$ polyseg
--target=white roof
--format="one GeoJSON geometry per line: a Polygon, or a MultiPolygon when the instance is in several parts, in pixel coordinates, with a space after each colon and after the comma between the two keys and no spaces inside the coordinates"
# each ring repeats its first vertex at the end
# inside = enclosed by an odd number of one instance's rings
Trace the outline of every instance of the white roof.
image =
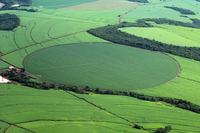
{"type": "Polygon", "coordinates": [[[0,2],[0,10],[5,4],[0,2]]]}
{"type": "Polygon", "coordinates": [[[16,7],[21,6],[19,4],[15,4],[10,7],[16,7]]]}
{"type": "Polygon", "coordinates": [[[10,81],[1,77],[3,76],[0,76],[0,83],[6,83],[10,81]]]}

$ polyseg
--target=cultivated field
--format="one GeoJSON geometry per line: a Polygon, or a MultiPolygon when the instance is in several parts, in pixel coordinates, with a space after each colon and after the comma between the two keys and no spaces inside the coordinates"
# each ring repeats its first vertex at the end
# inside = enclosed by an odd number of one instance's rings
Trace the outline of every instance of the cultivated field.
{"type": "Polygon", "coordinates": [[[97,1],[95,0],[75,0],[71,1],[61,0],[54,1],[44,0],[40,1],[42,0],[33,0],[34,6],[40,7],[41,5],[42,7],[43,8],[56,9],[65,7],[77,5],[90,2],[97,1]]]}
{"type": "MultiPolygon", "coordinates": [[[[171,58],[161,53],[124,46],[112,43],[94,36],[86,32],[88,29],[117,24],[122,14],[121,21],[133,22],[142,18],[165,18],[185,22],[191,22],[190,18],[200,18],[200,3],[195,0],[168,0],[164,1],[156,0],[150,0],[148,4],[141,3],[137,4],[123,0],[76,0],[66,1],[60,0],[54,1],[48,0],[34,0],[33,8],[39,10],[39,12],[28,12],[16,10],[12,10],[0,11],[0,14],[9,13],[16,14],[20,19],[20,26],[11,31],[0,31],[0,50],[3,55],[1,59],[11,64],[0,61],[0,69],[8,68],[10,64],[27,70],[42,80],[71,85],[77,85],[83,87],[88,86],[92,88],[120,90],[128,90],[142,94],[153,96],[183,99],[195,104],[200,105],[199,91],[200,79],[200,62],[168,54],[172,57],[180,64],[181,70],[180,76],[176,77],[179,71],[177,63],[171,58]],[[172,6],[187,9],[194,11],[197,15],[185,15],[181,17],[181,13],[164,7],[165,6],[172,6]]],[[[114,133],[154,133],[156,129],[170,125],[172,129],[171,133],[196,133],[200,131],[200,122],[199,114],[186,110],[178,108],[166,103],[145,101],[126,96],[100,95],[90,92],[89,95],[80,94],[58,90],[41,90],[17,85],[5,84],[0,84],[0,132],[4,133],[25,133],[29,132],[42,133],[62,133],[68,131],[74,133],[103,133],[107,132],[114,133]],[[135,124],[142,126],[145,130],[133,128],[135,124]]],[[[200,41],[199,37],[200,33],[200,29],[182,27],[163,24],[156,24],[152,22],[148,22],[155,26],[152,28],[143,28],[139,27],[125,28],[120,29],[125,32],[167,43],[175,45],[184,46],[199,47],[200,41]]]]}
{"type": "Polygon", "coordinates": [[[131,123],[113,114],[99,108],[95,105],[72,95],[72,94],[62,91],[49,90],[49,91],[40,90],[14,85],[1,84],[0,87],[1,87],[0,91],[1,95],[0,97],[1,101],[0,107],[0,126],[2,133],[7,127],[6,133],[25,133],[34,132],[41,133],[54,132],[61,133],[66,131],[70,132],[85,133],[90,132],[88,133],[100,132],[127,133],[136,132],[141,133],[145,133],[145,131],[141,131],[137,129],[131,127],[131,123]]]}
{"type": "Polygon", "coordinates": [[[167,56],[157,52],[153,52],[130,47],[126,46],[113,44],[103,43],[88,43],[84,44],[78,44],[55,47],[50,48],[39,51],[27,57],[24,62],[25,69],[31,73],[35,75],[42,75],[41,80],[45,80],[53,82],[72,85],[85,86],[89,86],[93,88],[109,89],[118,90],[132,90],[146,88],[156,86],[160,84],[164,83],[170,80],[175,77],[179,72],[179,68],[177,63],[172,59],[167,56]]]}
{"type": "MultiPolygon", "coordinates": [[[[162,24],[162,28],[150,28],[136,27],[120,28],[121,31],[134,35],[145,38],[148,38],[152,40],[154,39],[154,40],[168,44],[171,44],[179,46],[197,47],[200,47],[200,39],[196,36],[199,36],[200,34],[200,29],[188,28],[179,26],[163,25],[162,24]],[[189,37],[188,35],[189,33],[189,37]]],[[[161,27],[160,25],[157,26],[161,27]]]]}
{"type": "Polygon", "coordinates": [[[68,7],[59,9],[60,10],[70,10],[87,11],[104,11],[117,10],[130,9],[130,10],[134,8],[139,6],[140,5],[134,2],[130,2],[126,0],[97,0],[99,1],[89,2],[91,3],[86,3],[78,5],[68,7]]]}
{"type": "Polygon", "coordinates": [[[152,132],[153,131],[160,127],[164,127],[167,125],[171,125],[173,130],[169,132],[172,133],[179,133],[198,132],[200,129],[200,125],[199,114],[198,114],[178,108],[166,106],[164,103],[159,103],[150,102],[129,97],[123,96],[117,96],[95,95],[97,94],[91,95],[86,95],[74,94],[86,99],[91,102],[105,109],[133,122],[142,126],[146,129],[152,132]]]}

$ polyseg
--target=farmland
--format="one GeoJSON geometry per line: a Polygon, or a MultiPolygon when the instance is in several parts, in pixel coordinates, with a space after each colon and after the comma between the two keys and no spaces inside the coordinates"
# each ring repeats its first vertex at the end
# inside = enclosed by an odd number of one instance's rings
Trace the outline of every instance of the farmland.
{"type": "Polygon", "coordinates": [[[86,86],[88,85],[93,88],[100,88],[105,89],[109,88],[113,90],[122,90],[139,89],[146,88],[158,85],[166,82],[170,80],[175,77],[179,72],[179,68],[176,62],[172,59],[166,56],[156,52],[152,52],[120,45],[104,43],[88,43],[84,44],[78,44],[55,47],[50,48],[39,51],[27,57],[24,62],[25,69],[35,75],[43,75],[42,80],[65,84],[82,86],[86,86]]]}
{"type": "Polygon", "coordinates": [[[143,133],[143,131],[137,130],[132,128],[130,123],[118,117],[96,107],[95,106],[68,93],[63,91],[58,91],[52,90],[50,91],[38,90],[26,87],[23,87],[15,85],[11,85],[1,84],[1,98],[0,96],[1,102],[0,116],[1,124],[1,130],[6,129],[9,125],[13,125],[7,129],[6,133],[17,132],[50,132],[55,131],[62,132],[66,130],[73,132],[81,132],[83,129],[86,132],[104,132],[105,130],[111,132],[132,132],[134,131],[143,133]]]}
{"type": "MultiPolygon", "coordinates": [[[[200,3],[195,0],[185,1],[187,0],[149,0],[149,3],[136,3],[124,0],[59,0],[55,1],[49,0],[33,0],[33,9],[37,9],[37,12],[28,12],[20,10],[8,10],[0,11],[0,14],[8,13],[15,14],[20,18],[19,26],[13,30],[7,31],[0,30],[0,51],[1,57],[0,66],[0,70],[4,70],[11,65],[21,68],[25,68],[27,72],[30,72],[33,79],[18,84],[25,85],[31,82],[38,85],[33,88],[18,85],[8,84],[0,84],[0,133],[24,133],[22,132],[49,133],[57,132],[88,133],[104,133],[108,132],[113,133],[155,133],[158,128],[163,128],[166,126],[172,126],[170,133],[196,133],[200,131],[199,113],[185,108],[182,109],[168,102],[150,100],[131,97],[130,94],[134,92],[143,95],[176,99],[189,102],[200,106],[199,90],[200,80],[199,71],[200,63],[198,60],[200,56],[199,49],[200,41],[199,37],[200,33],[200,29],[167,24],[165,23],[160,24],[150,21],[146,21],[144,25],[137,24],[133,24],[136,20],[144,18],[165,18],[183,22],[187,22],[192,23],[191,18],[200,19],[200,3]],[[114,36],[114,30],[102,31],[96,31],[107,37],[103,39],[99,36],[95,36],[90,34],[89,30],[101,27],[113,27],[121,27],[116,29],[117,33],[123,31],[128,36],[114,36]],[[177,7],[193,11],[197,15],[184,15],[177,11],[165,7],[163,6],[177,7]],[[123,40],[128,43],[130,37],[138,46],[147,46],[141,49],[129,46],[125,46],[121,43],[117,44],[117,40],[123,40]],[[164,43],[173,44],[168,47],[163,47],[164,51],[159,52],[154,45],[157,42],[159,47],[164,43]],[[50,87],[45,90],[40,86],[44,85],[55,85],[55,87],[50,87]],[[114,93],[103,93],[95,94],[97,89],[103,92],[109,91],[114,93]],[[147,42],[147,38],[157,40],[152,43],[147,42]],[[148,46],[155,48],[151,51],[147,50],[148,46]],[[138,36],[146,39],[141,40],[136,40],[138,36]],[[124,26],[130,22],[132,26],[124,26]],[[136,37],[132,39],[131,34],[136,35],[136,37]],[[82,89],[80,93],[76,88],[82,89]],[[146,40],[146,45],[141,41],[146,40]],[[67,87],[75,88],[70,90],[67,87]],[[123,93],[128,94],[122,97],[123,93]],[[153,27],[148,27],[149,23],[153,27]],[[109,39],[113,37],[113,41],[109,39]]],[[[20,7],[20,9],[24,8],[31,9],[31,7],[20,7]]]]}
{"type": "Polygon", "coordinates": [[[163,26],[164,29],[158,28],[146,28],[136,27],[122,28],[118,30],[120,30],[127,33],[139,36],[144,38],[148,38],[152,40],[154,39],[154,40],[165,43],[180,46],[196,47],[200,47],[199,39],[196,37],[200,34],[200,30],[198,29],[194,29],[194,30],[191,28],[179,27],[179,30],[178,27],[176,26],[171,26],[167,25],[165,26],[167,27],[163,26]],[[191,36],[188,36],[188,33],[191,33],[191,35],[189,34],[191,36]],[[174,29],[176,27],[178,30],[174,29]],[[187,36],[186,34],[187,32],[187,36]]]}

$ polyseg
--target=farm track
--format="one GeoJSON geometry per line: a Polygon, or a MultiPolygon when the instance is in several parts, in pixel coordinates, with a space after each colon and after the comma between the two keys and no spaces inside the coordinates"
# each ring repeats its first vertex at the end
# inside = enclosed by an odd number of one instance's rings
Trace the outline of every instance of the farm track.
{"type": "Polygon", "coordinates": [[[3,132],[3,133],[7,133],[6,132],[10,127],[14,126],[22,129],[33,133],[36,133],[30,130],[19,126],[18,126],[14,124],[12,124],[2,120],[0,120],[2,122],[10,125],[10,126],[6,128],[3,132]]]}
{"type": "Polygon", "coordinates": [[[127,12],[119,17],[118,25],[119,24],[121,23],[121,18],[131,12],[135,10],[140,7],[142,6],[140,4],[139,6],[127,12]]]}

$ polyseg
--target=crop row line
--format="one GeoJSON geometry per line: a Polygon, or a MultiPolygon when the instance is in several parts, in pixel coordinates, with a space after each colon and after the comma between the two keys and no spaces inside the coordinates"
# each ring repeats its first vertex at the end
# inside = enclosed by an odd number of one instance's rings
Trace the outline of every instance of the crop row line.
{"type": "Polygon", "coordinates": [[[67,93],[72,95],[77,98],[81,100],[83,100],[88,103],[94,106],[95,107],[96,107],[104,111],[108,112],[108,113],[113,115],[128,122],[132,125],[133,128],[137,127],[141,127],[139,128],[146,131],[149,131],[143,128],[143,127],[138,125],[133,122],[129,121],[129,120],[118,115],[113,113],[113,112],[108,111],[105,109],[101,108],[101,107],[94,104],[95,103],[90,102],[87,100],[76,95],[71,93],[68,91],[66,91],[67,93]]]}
{"type": "Polygon", "coordinates": [[[180,76],[178,77],[184,79],[195,82],[200,83],[200,81],[195,80],[183,77],[180,76]]]}

